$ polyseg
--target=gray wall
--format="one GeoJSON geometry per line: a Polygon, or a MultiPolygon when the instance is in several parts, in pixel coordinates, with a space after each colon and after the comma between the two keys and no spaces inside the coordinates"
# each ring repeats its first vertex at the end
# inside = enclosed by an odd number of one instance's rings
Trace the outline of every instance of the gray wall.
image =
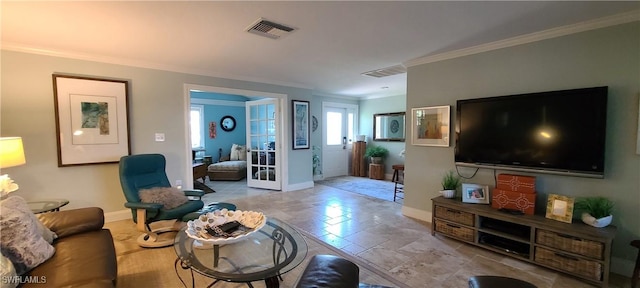
{"type": "MultiPolygon", "coordinates": [[[[187,144],[184,114],[184,83],[276,93],[288,94],[286,113],[290,114],[290,99],[311,100],[311,90],[202,76],[55,57],[2,50],[1,59],[1,104],[0,128],[3,136],[22,136],[27,160],[26,165],[4,169],[1,173],[8,173],[21,186],[16,195],[29,199],[58,198],[70,198],[69,208],[92,206],[102,207],[106,212],[123,210],[125,200],[119,183],[118,164],[92,165],[57,168],[57,151],[52,78],[52,73],[63,73],[130,80],[129,106],[129,116],[132,154],[151,153],[165,154],[168,163],[167,174],[172,183],[177,179],[186,179],[187,173],[191,173],[191,167],[184,167],[190,155],[186,155],[187,144]],[[166,142],[154,142],[155,132],[165,132],[166,142]]],[[[289,181],[282,186],[312,185],[311,150],[291,150],[291,142],[283,147],[288,147],[289,181]]],[[[290,122],[282,131],[290,135],[292,128],[290,122]]]]}
{"type": "MultiPolygon", "coordinates": [[[[388,179],[393,172],[391,165],[400,164],[404,163],[404,158],[400,157],[399,154],[405,147],[406,140],[409,140],[410,130],[405,130],[405,135],[407,135],[405,142],[397,142],[373,141],[373,115],[379,113],[405,112],[407,108],[405,95],[397,96],[371,99],[367,99],[360,101],[359,111],[360,117],[360,134],[367,135],[367,146],[373,145],[385,147],[389,150],[388,156],[384,159],[385,169],[385,173],[388,179]]],[[[410,114],[406,114],[405,129],[410,120],[410,114]]]]}
{"type": "MultiPolygon", "coordinates": [[[[451,105],[454,112],[456,100],[463,99],[598,86],[609,86],[605,173],[605,179],[591,179],[575,177],[530,174],[537,177],[537,211],[541,212],[546,196],[551,193],[575,197],[603,195],[615,201],[616,207],[612,223],[618,227],[612,256],[628,260],[623,262],[630,263],[638,252],[628,244],[633,239],[640,239],[640,155],[636,154],[636,137],[638,129],[640,82],[640,22],[599,29],[454,59],[415,66],[408,69],[408,91],[407,108],[442,105],[451,105]]],[[[438,196],[440,178],[447,170],[454,169],[454,143],[449,148],[415,146],[407,145],[405,184],[406,198],[403,211],[431,211],[431,198],[438,196]]],[[[474,178],[464,182],[494,184],[493,170],[481,169],[474,178]]],[[[474,169],[461,169],[463,175],[471,175],[474,169]]],[[[613,264],[614,271],[627,270],[613,264]]]]}

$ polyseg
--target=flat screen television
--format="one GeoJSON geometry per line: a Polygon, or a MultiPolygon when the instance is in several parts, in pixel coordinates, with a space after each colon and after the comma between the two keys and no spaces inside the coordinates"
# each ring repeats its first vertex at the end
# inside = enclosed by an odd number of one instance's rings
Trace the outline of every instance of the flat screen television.
{"type": "Polygon", "coordinates": [[[455,165],[533,172],[600,178],[604,178],[607,97],[608,86],[588,88],[461,100],[457,100],[455,126],[455,165]]]}

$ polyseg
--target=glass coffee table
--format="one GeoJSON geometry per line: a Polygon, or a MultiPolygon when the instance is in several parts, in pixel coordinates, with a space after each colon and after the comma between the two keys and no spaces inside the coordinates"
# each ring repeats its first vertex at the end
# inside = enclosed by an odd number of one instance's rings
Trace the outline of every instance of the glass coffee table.
{"type": "Polygon", "coordinates": [[[279,287],[279,279],[281,275],[290,271],[299,265],[307,255],[308,249],[307,243],[301,234],[291,226],[275,218],[268,217],[265,226],[258,231],[249,235],[241,241],[230,244],[220,245],[213,245],[206,248],[198,241],[188,236],[185,231],[186,227],[177,233],[174,243],[174,248],[178,257],[174,265],[179,265],[184,269],[190,269],[205,276],[215,279],[208,287],[212,286],[220,281],[245,283],[252,288],[251,282],[264,280],[267,287],[279,287]]]}
{"type": "Polygon", "coordinates": [[[49,212],[60,211],[60,208],[68,204],[69,204],[69,200],[65,199],[46,199],[44,200],[32,201],[28,201],[27,203],[32,212],[36,214],[49,212]]]}

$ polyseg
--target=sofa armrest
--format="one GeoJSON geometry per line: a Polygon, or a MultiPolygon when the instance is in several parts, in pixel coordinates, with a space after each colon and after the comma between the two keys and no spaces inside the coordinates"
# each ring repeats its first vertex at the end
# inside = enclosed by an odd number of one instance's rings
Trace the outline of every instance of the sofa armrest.
{"type": "Polygon", "coordinates": [[[38,214],[36,215],[41,222],[52,231],[56,233],[60,238],[88,231],[100,230],[104,225],[104,213],[102,209],[98,207],[86,207],[88,208],[83,208],[38,214]]]}

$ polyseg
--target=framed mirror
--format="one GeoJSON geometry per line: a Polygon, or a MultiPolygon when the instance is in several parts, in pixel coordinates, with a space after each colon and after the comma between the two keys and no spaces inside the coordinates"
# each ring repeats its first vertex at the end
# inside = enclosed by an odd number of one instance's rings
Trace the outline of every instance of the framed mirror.
{"type": "Polygon", "coordinates": [[[374,114],[373,125],[374,134],[373,141],[394,141],[405,142],[405,122],[405,112],[397,112],[395,113],[386,113],[374,114]]]}

